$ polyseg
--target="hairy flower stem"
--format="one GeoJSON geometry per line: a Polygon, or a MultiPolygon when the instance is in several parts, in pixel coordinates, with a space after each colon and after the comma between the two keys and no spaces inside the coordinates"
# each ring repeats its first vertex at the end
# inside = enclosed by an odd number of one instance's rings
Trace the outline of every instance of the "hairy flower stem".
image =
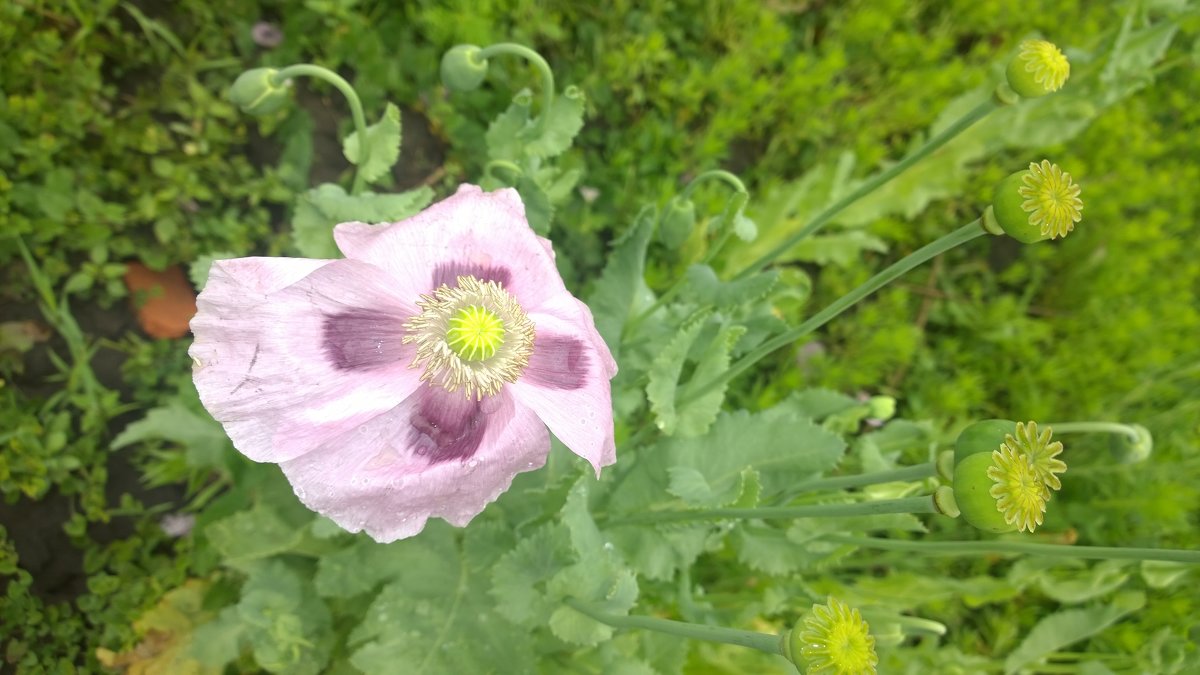
{"type": "Polygon", "coordinates": [[[792,493],[796,493],[838,490],[891,482],[921,480],[936,475],[936,466],[933,462],[923,464],[904,467],[892,470],[809,480],[790,487],[792,493]]]}
{"type": "Polygon", "coordinates": [[[781,636],[776,635],[709,625],[697,624],[645,616],[618,616],[606,613],[584,602],[574,598],[567,598],[564,602],[568,606],[597,621],[616,628],[649,630],[670,635],[691,639],[742,646],[775,655],[782,655],[781,636]]]}
{"type": "MultiPolygon", "coordinates": [[[[735,192],[735,197],[741,195],[741,201],[733,213],[726,211],[724,215],[731,219],[740,211],[748,197],[748,192],[744,184],[736,175],[724,170],[710,170],[700,174],[690,181],[677,198],[686,201],[697,186],[705,180],[719,180],[728,184],[735,192]]],[[[662,307],[674,300],[687,284],[687,276],[683,275],[678,277],[672,285],[647,308],[629,321],[621,333],[625,336],[634,335],[642,323],[662,307]]],[[[726,222],[718,241],[706,253],[700,264],[708,264],[731,238],[734,229],[726,222]]]]}
{"type": "Polygon", "coordinates": [[[856,503],[742,508],[724,508],[650,512],[615,519],[606,523],[611,526],[623,525],[729,519],[790,519],[864,516],[901,513],[939,513],[931,495],[888,500],[876,500],[856,503]]]}
{"type": "Polygon", "coordinates": [[[1034,556],[1085,559],[1127,560],[1150,560],[1200,564],[1200,550],[1105,547],[1074,545],[1062,545],[1004,541],[914,541],[832,534],[821,537],[827,541],[852,545],[868,548],[919,553],[931,555],[1010,555],[1025,554],[1034,556]]]}
{"type": "Polygon", "coordinates": [[[679,397],[676,406],[682,406],[705,395],[714,389],[728,382],[777,349],[791,344],[821,327],[864,298],[918,266],[938,255],[985,234],[979,218],[917,250],[887,268],[791,330],[767,341],[740,359],[722,374],[693,388],[679,397]]]}
{"type": "Polygon", "coordinates": [[[803,227],[774,248],[753,262],[732,278],[736,280],[742,279],[758,271],[772,262],[802,239],[815,233],[827,224],[836,216],[855,202],[888,182],[939,148],[959,134],[1003,105],[994,97],[990,97],[926,143],[914,153],[862,184],[853,192],[822,211],[803,227]]]}
{"type": "Polygon", "coordinates": [[[276,73],[272,79],[277,86],[295,77],[302,76],[313,77],[330,83],[341,92],[349,104],[358,139],[359,155],[351,190],[351,194],[359,194],[365,185],[360,168],[369,160],[371,148],[367,138],[367,127],[361,102],[354,88],[343,78],[336,73],[326,68],[310,64],[299,64],[284,68],[276,73]]]}
{"type": "Polygon", "coordinates": [[[737,192],[744,193],[748,192],[743,182],[735,175],[727,171],[721,170],[710,170],[702,173],[691,180],[685,187],[678,197],[682,200],[687,200],[698,185],[705,180],[717,180],[724,181],[737,192]]]}
{"type": "Polygon", "coordinates": [[[543,108],[536,122],[536,128],[540,133],[545,127],[555,98],[555,85],[553,72],[543,57],[535,51],[525,46],[514,43],[498,43],[484,48],[478,53],[477,58],[485,60],[496,55],[514,55],[524,58],[536,67],[541,75],[543,83],[543,108]]]}
{"type": "Polygon", "coordinates": [[[1140,438],[1138,431],[1132,426],[1120,423],[1096,421],[1089,421],[1085,422],[1047,423],[1043,425],[1052,428],[1055,434],[1072,433],[1104,433],[1124,435],[1129,437],[1132,441],[1137,442],[1140,438]]]}

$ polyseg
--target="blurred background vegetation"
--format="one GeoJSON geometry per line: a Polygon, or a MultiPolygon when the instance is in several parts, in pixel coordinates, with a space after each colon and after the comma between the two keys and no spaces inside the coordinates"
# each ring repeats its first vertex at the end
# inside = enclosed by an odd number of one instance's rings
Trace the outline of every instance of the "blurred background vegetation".
{"type": "MultiPolygon", "coordinates": [[[[925,138],[945,110],[995,82],[997,67],[1021,39],[1040,34],[1067,48],[1081,92],[1051,110],[1041,137],[988,128],[857,213],[849,213],[820,241],[787,257],[797,273],[813,280],[809,308],[825,305],[881,267],[977,214],[997,179],[1047,155],[1083,184],[1085,222],[1063,242],[1023,248],[999,239],[952,253],[907,277],[739,386],[736,399],[766,404],[804,385],[897,396],[902,416],[927,422],[943,441],[973,419],[1116,420],[1145,424],[1157,438],[1154,461],[1129,466],[1107,463],[1106,440],[1078,439],[1067,451],[1080,460],[1046,529],[1093,528],[1096,540],[1196,548],[1200,502],[1200,260],[1190,248],[1198,236],[1200,20],[1186,2],[1052,2],[908,1],[611,0],[607,3],[318,0],[179,0],[175,2],[11,0],[0,12],[0,386],[0,660],[22,673],[94,671],[97,647],[119,651],[138,641],[138,620],[169,591],[214,568],[215,554],[175,529],[237,476],[213,476],[198,455],[214,442],[201,428],[188,443],[113,448],[114,438],[149,407],[194,404],[186,340],[153,339],[137,326],[125,277],[130,262],[159,271],[206,256],[286,253],[289,203],[311,182],[348,176],[337,139],[350,128],[341,100],[327,86],[299,83],[296,105],[260,123],[222,99],[230,82],[246,67],[312,61],[336,69],[357,85],[370,117],[389,99],[403,105],[405,137],[394,188],[432,185],[441,193],[482,173],[479,148],[487,123],[534,77],[520,62],[498,61],[483,89],[451,98],[437,80],[440,55],[455,43],[521,42],[544,54],[562,85],[575,84],[588,95],[587,125],[564,163],[582,171],[581,190],[559,207],[553,238],[573,263],[568,284],[584,289],[603,264],[607,242],[626,228],[641,203],[665,200],[698,171],[724,167],[745,179],[764,242],[925,138]],[[1112,66],[1097,60],[1129,26],[1167,25],[1146,38],[1153,61],[1112,66]]],[[[998,603],[971,612],[947,602],[937,618],[958,627],[945,639],[963,653],[1004,653],[1039,614],[1037,608],[998,603]]],[[[1197,598],[1163,590],[1154,608],[1095,637],[1095,649],[1134,650],[1152,634],[1196,642],[1197,598]]],[[[660,284],[683,269],[668,257],[652,273],[660,284]]],[[[714,215],[720,207],[717,189],[698,193],[714,215]]]]}

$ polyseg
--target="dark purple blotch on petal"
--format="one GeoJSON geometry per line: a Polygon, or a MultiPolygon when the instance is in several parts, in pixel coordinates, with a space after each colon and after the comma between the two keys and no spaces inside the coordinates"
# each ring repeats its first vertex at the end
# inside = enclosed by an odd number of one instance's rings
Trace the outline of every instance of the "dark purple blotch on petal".
{"type": "Polygon", "coordinates": [[[559,390],[578,390],[586,384],[590,363],[589,356],[582,341],[571,337],[538,334],[535,339],[533,353],[520,379],[539,386],[559,390]]]}
{"type": "Polygon", "coordinates": [[[403,317],[392,314],[369,310],[354,309],[325,316],[322,327],[323,351],[333,365],[340,370],[368,370],[393,365],[404,360],[410,348],[402,343],[405,333],[403,317]]]}
{"type": "Polygon", "coordinates": [[[432,288],[436,289],[443,285],[453,288],[457,286],[457,279],[461,276],[472,276],[482,281],[494,281],[503,286],[507,286],[511,279],[511,274],[507,268],[496,266],[487,266],[470,263],[455,263],[441,263],[435,267],[432,280],[432,288]]]}
{"type": "Polygon", "coordinates": [[[482,402],[464,396],[462,392],[448,392],[438,387],[424,387],[415,394],[420,398],[412,410],[410,420],[411,437],[408,442],[417,455],[427,458],[432,464],[455,460],[464,460],[473,456],[479,448],[487,428],[488,417],[482,402]]]}

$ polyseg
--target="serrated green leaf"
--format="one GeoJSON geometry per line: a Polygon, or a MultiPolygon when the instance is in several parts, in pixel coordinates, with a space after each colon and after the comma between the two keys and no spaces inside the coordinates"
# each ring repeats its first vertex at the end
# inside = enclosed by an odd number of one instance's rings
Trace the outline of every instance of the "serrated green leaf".
{"type": "Polygon", "coordinates": [[[593,314],[597,328],[615,358],[619,361],[622,331],[630,315],[638,289],[644,285],[644,275],[647,246],[652,235],[657,216],[656,208],[647,205],[638,214],[633,223],[609,255],[607,263],[600,278],[594,286],[587,303],[593,314]]]}
{"type": "Polygon", "coordinates": [[[729,369],[732,352],[737,343],[746,332],[746,328],[739,325],[726,325],[721,327],[698,360],[690,380],[682,387],[682,395],[691,399],[680,406],[677,412],[678,435],[682,437],[695,437],[704,434],[715,420],[724,400],[728,383],[723,383],[700,396],[693,398],[692,393],[729,369]]]}
{"type": "Polygon", "coordinates": [[[343,139],[343,153],[347,160],[358,167],[359,173],[366,182],[373,183],[385,176],[399,158],[401,139],[401,114],[399,108],[391,103],[387,103],[385,110],[379,121],[366,128],[367,143],[370,149],[365,164],[361,163],[361,155],[357,130],[353,131],[343,139]]]}
{"type": "Polygon", "coordinates": [[[522,175],[517,181],[515,187],[520,195],[525,208],[526,217],[531,228],[537,234],[541,236],[548,236],[550,231],[554,208],[547,194],[534,179],[526,175],[522,175]]]}
{"type": "Polygon", "coordinates": [[[521,157],[523,144],[521,133],[529,123],[529,107],[530,94],[529,90],[522,90],[513,98],[513,103],[490,124],[485,136],[490,159],[516,160],[521,157]]]}
{"type": "Polygon", "coordinates": [[[740,562],[755,570],[775,575],[787,574],[799,570],[804,562],[804,555],[799,545],[788,539],[785,531],[772,527],[746,524],[734,529],[731,540],[740,562]]]}
{"type": "Polygon", "coordinates": [[[676,406],[677,393],[679,389],[679,379],[693,344],[703,329],[710,312],[702,311],[690,317],[676,335],[661,350],[653,362],[648,374],[649,379],[646,389],[647,398],[659,429],[668,436],[676,432],[679,422],[676,406]]]}
{"type": "Polygon", "coordinates": [[[767,296],[775,286],[780,276],[779,272],[774,270],[758,273],[740,280],[724,282],[720,281],[712,268],[706,265],[694,264],[689,267],[686,273],[690,287],[695,293],[697,303],[712,305],[720,309],[747,306],[767,296]]]}
{"type": "Polygon", "coordinates": [[[239,512],[207,526],[204,531],[213,547],[222,555],[225,565],[242,566],[248,563],[292,550],[304,540],[306,523],[297,523],[285,518],[280,512],[264,503],[259,503],[249,510],[239,512]]]}
{"type": "MultiPolygon", "coordinates": [[[[584,602],[604,613],[620,616],[626,615],[636,602],[638,591],[636,579],[631,571],[619,568],[609,557],[601,557],[599,564],[591,561],[580,563],[564,569],[550,583],[559,597],[571,597],[584,602]]],[[[554,611],[549,620],[550,629],[560,640],[583,645],[594,645],[611,638],[614,628],[598,621],[564,604],[554,611]]]]}
{"type": "Polygon", "coordinates": [[[209,416],[193,412],[178,401],[173,401],[166,406],[150,410],[144,418],[128,425],[112,442],[111,447],[115,450],[148,440],[163,440],[178,444],[184,448],[188,466],[195,468],[208,468],[221,467],[232,448],[231,444],[221,425],[209,416]]]}
{"type": "Polygon", "coordinates": [[[546,596],[545,583],[571,563],[569,555],[570,545],[567,529],[558,523],[547,523],[521,538],[515,549],[502,556],[491,571],[492,586],[491,592],[497,603],[497,611],[513,622],[533,628],[545,624],[556,607],[546,596]]]}
{"type": "Polygon", "coordinates": [[[533,157],[546,158],[557,156],[570,148],[573,140],[583,126],[583,118],[585,103],[585,96],[577,87],[568,86],[556,97],[548,113],[541,113],[547,116],[544,122],[538,120],[534,122],[524,146],[524,152],[533,157]],[[538,133],[538,123],[543,125],[538,133]]]}
{"type": "Polygon", "coordinates": [[[230,259],[238,257],[236,254],[225,251],[220,251],[209,254],[203,254],[199,256],[189,265],[188,270],[189,278],[198,291],[202,290],[206,284],[211,265],[214,261],[230,259]]]}
{"type": "Polygon", "coordinates": [[[795,260],[823,265],[831,264],[841,267],[847,267],[858,263],[864,251],[883,253],[888,250],[887,244],[880,238],[858,230],[852,230],[843,232],[810,236],[793,246],[784,257],[788,260],[795,260]]]}
{"type": "Polygon", "coordinates": [[[860,405],[859,401],[852,397],[836,391],[820,388],[813,388],[794,392],[789,395],[789,401],[796,406],[800,412],[816,421],[821,421],[827,416],[837,414],[860,405]]]}
{"type": "Polygon", "coordinates": [[[664,445],[669,466],[696,469],[712,488],[711,498],[693,503],[698,506],[712,507],[733,502],[739,496],[740,476],[745,469],[752,468],[761,476],[764,495],[769,497],[790,483],[827,471],[836,465],[845,447],[841,438],[819,427],[788,405],[783,404],[756,414],[741,411],[721,414],[709,434],[701,438],[688,439],[676,438],[668,439],[664,445]]]}
{"type": "MultiPolygon", "coordinates": [[[[577,562],[558,571],[547,585],[547,600],[560,604],[567,598],[573,598],[593,606],[600,611],[616,615],[625,615],[637,600],[638,588],[635,575],[624,565],[612,543],[607,541],[596,525],[588,508],[589,478],[584,475],[572,488],[562,510],[561,518],[568,531],[577,562]]],[[[565,605],[561,605],[554,610],[549,620],[552,632],[562,640],[579,644],[593,645],[608,639],[612,634],[612,627],[597,621],[565,605]]]]}
{"type": "Polygon", "coordinates": [[[348,195],[340,186],[333,184],[321,184],[298,197],[293,218],[293,242],[297,250],[307,258],[335,258],[341,257],[333,238],[333,226],[346,222],[384,223],[397,221],[412,216],[429,204],[433,197],[433,191],[426,186],[402,193],[386,194],[365,193],[357,195],[348,195]]]}
{"type": "Polygon", "coordinates": [[[214,619],[199,626],[192,632],[187,651],[188,655],[208,667],[222,669],[229,663],[238,658],[241,644],[245,631],[235,605],[223,609],[214,619]]]}
{"type": "MultiPolygon", "coordinates": [[[[468,542],[460,542],[454,530],[448,526],[431,523],[419,537],[403,540],[396,552],[405,559],[408,568],[402,575],[383,588],[348,641],[352,654],[349,662],[364,673],[390,673],[400,668],[407,674],[532,672],[534,651],[529,631],[516,627],[495,611],[489,591],[488,567],[476,565],[466,551],[473,546],[468,542]]],[[[473,537],[473,527],[462,532],[466,539],[473,537]]]]}
{"type": "Polygon", "coordinates": [[[331,619],[327,608],[316,596],[309,585],[284,563],[276,560],[265,563],[251,574],[244,585],[236,610],[244,630],[243,634],[259,666],[271,673],[294,673],[305,675],[321,673],[329,656],[333,636],[330,630],[331,619]]]}
{"type": "Polygon", "coordinates": [[[1014,673],[1026,666],[1040,661],[1050,654],[1099,633],[1120,619],[1144,606],[1145,596],[1137,591],[1118,595],[1112,604],[1083,609],[1076,609],[1057,612],[1041,619],[1030,631],[1021,643],[1005,660],[1005,673],[1014,673]]]}
{"type": "Polygon", "coordinates": [[[317,592],[323,597],[347,598],[367,592],[379,585],[407,573],[415,564],[402,542],[390,544],[380,544],[365,537],[357,537],[353,544],[323,556],[318,560],[314,583],[317,592]]]}

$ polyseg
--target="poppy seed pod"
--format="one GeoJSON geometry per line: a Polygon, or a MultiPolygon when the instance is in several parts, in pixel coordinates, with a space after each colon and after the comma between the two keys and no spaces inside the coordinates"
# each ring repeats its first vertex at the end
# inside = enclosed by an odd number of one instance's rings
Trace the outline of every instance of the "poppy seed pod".
{"type": "Polygon", "coordinates": [[[1083,203],[1080,198],[1081,188],[1073,182],[1071,175],[1047,160],[1030,164],[1028,170],[1012,174],[997,184],[991,206],[984,215],[984,228],[995,234],[1004,233],[1024,243],[1033,243],[1047,239],[1065,237],[1082,218],[1083,203]]]}
{"type": "Polygon", "coordinates": [[[1056,91],[1061,88],[1068,78],[1070,71],[1069,62],[1060,50],[1052,43],[1042,40],[1027,40],[1021,43],[1017,55],[1010,61],[1006,71],[1006,76],[1010,87],[1023,97],[1030,98],[1039,97],[1056,91]]]}

